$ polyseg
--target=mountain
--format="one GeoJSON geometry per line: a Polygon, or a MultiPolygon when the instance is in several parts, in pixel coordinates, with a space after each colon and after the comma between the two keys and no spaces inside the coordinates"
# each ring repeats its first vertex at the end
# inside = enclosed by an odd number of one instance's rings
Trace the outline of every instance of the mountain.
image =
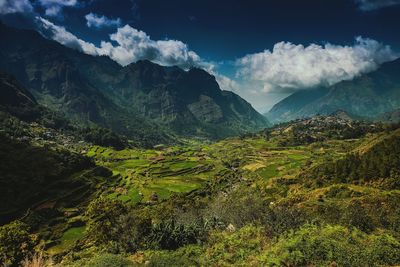
{"type": "Polygon", "coordinates": [[[130,64],[120,71],[113,82],[113,93],[122,105],[135,107],[140,114],[170,128],[176,133],[186,135],[195,135],[200,134],[222,137],[265,127],[267,123],[265,119],[253,109],[251,105],[234,93],[221,90],[214,77],[198,67],[185,71],[177,67],[163,67],[145,60],[130,64]]]}
{"type": "Polygon", "coordinates": [[[46,39],[35,31],[12,28],[2,24],[0,28],[1,41],[0,46],[0,68],[14,75],[35,97],[39,103],[53,110],[62,111],[69,119],[84,125],[98,125],[129,137],[143,139],[152,134],[154,143],[170,142],[172,134],[218,138],[261,129],[268,125],[268,121],[251,107],[251,105],[234,93],[222,91],[214,77],[203,70],[195,68],[188,71],[175,67],[165,67],[146,61],[141,61],[122,67],[108,57],[87,55],[46,39]]]}
{"type": "Polygon", "coordinates": [[[158,131],[159,127],[138,114],[133,113],[116,104],[99,90],[97,86],[111,77],[121,68],[118,64],[106,57],[93,57],[63,46],[56,42],[45,39],[36,31],[15,29],[2,24],[0,28],[0,37],[5,41],[0,43],[0,68],[14,75],[34,96],[39,104],[51,110],[62,113],[71,121],[84,126],[98,126],[111,129],[117,133],[126,135],[139,145],[150,146],[159,143],[168,143],[173,139],[163,131],[158,131]],[[100,82],[93,83],[94,79],[100,82]]]}
{"type": "Polygon", "coordinates": [[[19,117],[33,117],[37,116],[38,108],[38,104],[33,95],[20,84],[13,76],[1,71],[0,72],[0,109],[19,117]]]}
{"type": "Polygon", "coordinates": [[[376,118],[376,120],[391,123],[399,123],[400,121],[400,108],[389,112],[386,112],[380,115],[376,118]]]}
{"type": "Polygon", "coordinates": [[[297,117],[293,114],[297,114],[303,107],[319,99],[324,96],[328,93],[328,88],[323,87],[314,90],[310,90],[300,91],[296,92],[280,101],[271,108],[271,110],[264,114],[268,119],[272,122],[288,121],[297,117]]]}
{"type": "Polygon", "coordinates": [[[309,117],[318,114],[329,114],[337,110],[342,110],[353,115],[371,119],[383,113],[388,112],[400,107],[400,59],[383,64],[378,70],[361,76],[349,81],[343,81],[327,88],[325,87],[296,92],[275,105],[266,115],[273,122],[287,121],[297,118],[309,117]]]}
{"type": "Polygon", "coordinates": [[[33,95],[21,84],[17,81],[15,77],[7,73],[0,71],[0,112],[14,116],[24,121],[31,122],[36,121],[40,121],[50,126],[62,127],[66,125],[66,120],[58,115],[51,112],[39,104],[38,103],[33,95]]]}
{"type": "Polygon", "coordinates": [[[28,107],[33,107],[37,105],[37,103],[32,94],[19,84],[17,80],[12,76],[4,72],[0,72],[0,105],[9,108],[16,107],[20,108],[25,106],[28,107]]]}

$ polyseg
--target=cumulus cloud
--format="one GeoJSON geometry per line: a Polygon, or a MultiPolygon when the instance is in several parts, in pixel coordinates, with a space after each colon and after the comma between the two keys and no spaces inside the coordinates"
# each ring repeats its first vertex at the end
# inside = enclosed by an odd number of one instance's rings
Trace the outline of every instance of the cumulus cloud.
{"type": "Polygon", "coordinates": [[[78,1],[76,0],[39,0],[39,4],[43,7],[45,8],[45,14],[48,16],[59,16],[61,12],[64,7],[73,7],[78,5],[78,1]]]}
{"type": "Polygon", "coordinates": [[[154,40],[144,32],[127,25],[118,28],[109,37],[111,41],[102,41],[98,47],[79,38],[61,26],[56,25],[48,20],[37,17],[40,32],[47,37],[67,46],[91,55],[106,55],[124,66],[136,61],[146,59],[165,66],[175,65],[185,69],[195,66],[204,69],[215,76],[222,89],[236,92],[255,103],[261,102],[265,103],[265,96],[271,96],[271,93],[278,94],[286,94],[298,90],[307,89],[322,85],[331,85],[341,81],[351,79],[361,74],[375,70],[381,63],[396,59],[396,55],[389,47],[371,39],[357,37],[353,46],[343,46],[330,44],[322,45],[312,44],[308,46],[298,45],[287,42],[277,43],[271,51],[267,50],[260,53],[251,54],[239,59],[235,63],[236,75],[234,79],[220,74],[217,69],[219,64],[206,61],[193,51],[183,42],[176,40],[154,40]]]}
{"type": "Polygon", "coordinates": [[[356,3],[361,10],[365,11],[369,11],[379,9],[385,7],[396,5],[400,4],[400,0],[355,0],[356,3]]]}
{"type": "Polygon", "coordinates": [[[0,14],[20,13],[29,13],[33,11],[33,8],[29,0],[0,0],[0,14]]]}
{"type": "Polygon", "coordinates": [[[203,61],[195,52],[190,50],[186,44],[177,40],[152,40],[149,35],[128,25],[118,28],[116,32],[110,35],[110,40],[114,41],[114,44],[109,41],[102,41],[99,47],[91,43],[84,41],[65,29],[65,27],[56,25],[48,20],[41,17],[36,17],[39,31],[45,36],[67,46],[84,52],[91,55],[106,55],[124,66],[136,61],[146,59],[162,65],[169,66],[175,65],[185,69],[195,66],[199,66],[211,70],[212,68],[211,64],[203,61]]]}
{"type": "Polygon", "coordinates": [[[263,87],[263,91],[267,92],[276,91],[283,91],[290,92],[301,89],[310,88],[322,85],[329,86],[344,80],[349,80],[361,74],[376,70],[378,66],[384,62],[394,60],[397,56],[389,47],[371,39],[357,37],[353,46],[343,46],[330,44],[322,45],[312,44],[306,47],[302,45],[296,45],[289,42],[282,42],[275,44],[272,51],[266,50],[260,53],[251,54],[237,60],[236,64],[238,68],[237,76],[252,82],[256,82],[263,87]]]}
{"type": "Polygon", "coordinates": [[[88,27],[102,28],[105,27],[116,27],[120,26],[121,22],[121,19],[119,18],[115,19],[111,19],[106,17],[103,15],[102,16],[92,13],[90,13],[85,16],[87,23],[86,23],[88,27]]]}
{"type": "Polygon", "coordinates": [[[107,55],[122,65],[126,65],[141,59],[147,59],[160,64],[169,66],[176,65],[185,68],[198,65],[201,59],[195,52],[191,51],[185,43],[177,40],[152,40],[149,35],[126,24],[125,26],[118,28],[116,32],[110,35],[110,39],[116,43],[116,46],[107,41],[102,41],[99,50],[99,54],[107,55]]]}
{"type": "Polygon", "coordinates": [[[106,55],[119,63],[123,66],[139,60],[147,59],[164,66],[178,66],[184,69],[188,69],[191,67],[200,67],[204,69],[215,76],[217,81],[222,89],[239,92],[239,85],[236,81],[217,72],[215,63],[205,61],[198,56],[195,52],[190,50],[187,45],[180,41],[176,40],[152,40],[145,32],[135,29],[128,25],[118,28],[116,32],[110,35],[110,39],[116,43],[116,45],[106,41],[102,41],[99,47],[91,43],[84,41],[65,29],[65,27],[56,25],[45,18],[40,17],[36,17],[38,28],[43,35],[64,45],[91,55],[106,55]]]}
{"type": "Polygon", "coordinates": [[[36,17],[36,22],[38,26],[38,30],[45,36],[54,40],[64,45],[91,55],[99,55],[97,47],[91,43],[85,41],[79,38],[65,29],[65,27],[56,25],[48,20],[41,17],[36,17]]]}
{"type": "Polygon", "coordinates": [[[240,90],[240,86],[238,82],[224,75],[219,74],[218,72],[213,71],[209,72],[212,73],[215,77],[221,89],[224,90],[232,91],[236,93],[238,93],[242,90],[240,90]]]}

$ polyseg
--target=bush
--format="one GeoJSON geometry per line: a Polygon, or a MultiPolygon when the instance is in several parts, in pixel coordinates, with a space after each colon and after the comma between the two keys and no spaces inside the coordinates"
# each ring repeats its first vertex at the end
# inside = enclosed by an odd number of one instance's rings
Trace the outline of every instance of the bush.
{"type": "Polygon", "coordinates": [[[368,235],[355,228],[351,229],[336,225],[331,225],[319,226],[306,224],[297,231],[293,232],[281,237],[278,242],[269,249],[263,253],[262,260],[269,266],[328,266],[335,263],[339,266],[367,266],[396,265],[400,263],[400,242],[391,236],[386,234],[374,234],[368,235]]]}
{"type": "Polygon", "coordinates": [[[196,245],[189,245],[174,251],[152,251],[149,258],[149,262],[148,266],[153,267],[173,267],[178,266],[176,267],[189,266],[200,266],[199,262],[203,251],[201,247],[196,245]]]}
{"type": "Polygon", "coordinates": [[[208,213],[208,217],[220,219],[226,225],[232,224],[236,227],[240,228],[247,224],[264,222],[267,218],[270,212],[268,205],[259,195],[259,192],[254,192],[254,190],[241,187],[238,189],[230,192],[225,196],[221,196],[217,198],[209,205],[207,213],[208,213]]]}
{"type": "Polygon", "coordinates": [[[115,239],[115,227],[117,226],[119,217],[122,215],[127,213],[127,208],[121,201],[117,200],[113,200],[103,197],[101,197],[94,200],[90,203],[86,212],[86,216],[88,219],[87,230],[88,236],[98,244],[105,244],[115,239]]]}
{"type": "Polygon", "coordinates": [[[33,236],[29,232],[29,227],[25,223],[18,221],[14,221],[10,223],[0,227],[0,261],[6,266],[18,266],[21,261],[25,258],[32,252],[34,245],[34,240],[33,236]]]}
{"type": "Polygon", "coordinates": [[[227,266],[231,265],[250,266],[262,266],[255,260],[255,256],[262,252],[264,250],[267,243],[267,237],[263,228],[251,225],[248,225],[234,232],[225,231],[221,232],[215,232],[211,234],[209,240],[205,254],[203,258],[205,262],[202,264],[205,266],[227,266]]]}
{"type": "Polygon", "coordinates": [[[151,232],[148,238],[148,241],[150,245],[156,248],[167,249],[176,249],[183,246],[190,244],[194,244],[199,243],[203,241],[206,234],[206,231],[203,224],[199,223],[184,224],[180,224],[176,223],[174,219],[170,219],[162,222],[158,224],[153,225],[151,232]]]}
{"type": "Polygon", "coordinates": [[[304,212],[291,206],[270,206],[269,203],[260,196],[260,192],[251,189],[240,187],[237,190],[230,192],[227,196],[218,198],[209,205],[207,212],[208,217],[219,219],[225,226],[231,224],[237,228],[243,227],[249,224],[253,224],[265,226],[269,235],[278,235],[290,229],[297,228],[305,223],[305,216],[304,212]]]}
{"type": "Polygon", "coordinates": [[[73,263],[74,264],[68,265],[66,266],[70,267],[126,267],[137,266],[123,256],[121,255],[105,254],[103,255],[97,255],[89,259],[82,259],[73,263]]]}
{"type": "Polygon", "coordinates": [[[114,253],[123,252],[132,252],[137,250],[141,246],[143,246],[143,241],[149,234],[151,225],[151,221],[145,216],[140,216],[136,215],[134,210],[130,210],[122,201],[109,199],[104,197],[101,197],[91,202],[87,209],[86,216],[88,220],[87,227],[87,232],[90,239],[100,246],[105,246],[109,251],[114,253]]]}

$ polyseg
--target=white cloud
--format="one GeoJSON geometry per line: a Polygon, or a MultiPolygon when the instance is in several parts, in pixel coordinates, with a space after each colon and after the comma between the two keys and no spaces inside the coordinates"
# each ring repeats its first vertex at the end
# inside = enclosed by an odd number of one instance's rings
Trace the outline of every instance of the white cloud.
{"type": "Polygon", "coordinates": [[[61,10],[65,7],[73,7],[78,5],[78,1],[76,0],[39,0],[40,5],[45,8],[45,14],[48,16],[59,16],[61,12],[61,10]]]}
{"type": "Polygon", "coordinates": [[[365,11],[369,11],[391,6],[400,4],[400,0],[355,0],[356,3],[361,10],[365,11]]]}
{"type": "Polygon", "coordinates": [[[213,73],[211,73],[215,76],[218,83],[221,89],[224,90],[232,91],[236,93],[238,93],[240,90],[240,86],[237,81],[234,80],[224,75],[219,74],[215,72],[213,73]]]}
{"type": "Polygon", "coordinates": [[[203,61],[195,52],[190,50],[186,44],[177,40],[153,40],[144,32],[136,29],[128,25],[118,28],[116,32],[110,35],[110,39],[116,43],[115,45],[108,41],[101,41],[100,48],[79,38],[61,26],[56,25],[48,20],[38,16],[36,19],[39,27],[39,31],[45,36],[67,46],[91,55],[106,55],[124,66],[133,62],[146,59],[165,66],[171,66],[175,65],[185,69],[195,66],[203,67],[208,70],[213,69],[212,64],[203,61]]]}
{"type": "Polygon", "coordinates": [[[121,19],[119,18],[115,19],[111,19],[106,17],[103,15],[102,16],[92,13],[90,13],[86,15],[85,18],[87,22],[87,26],[90,27],[100,28],[107,27],[116,27],[120,26],[121,22],[121,19]]]}
{"type": "Polygon", "coordinates": [[[277,91],[284,91],[288,92],[323,85],[332,85],[343,80],[349,80],[361,74],[375,70],[383,62],[394,60],[396,56],[389,46],[386,46],[374,40],[357,37],[354,46],[344,46],[328,44],[323,46],[315,44],[312,44],[306,47],[302,45],[296,45],[289,42],[276,43],[272,51],[266,50],[260,53],[251,54],[237,60],[236,64],[238,68],[237,76],[248,81],[262,86],[262,91],[268,92],[277,91]]]}
{"type": "Polygon", "coordinates": [[[165,66],[177,65],[182,68],[187,69],[194,66],[203,68],[216,77],[221,89],[233,91],[248,99],[258,108],[264,107],[268,103],[272,105],[275,100],[280,99],[288,93],[298,90],[311,88],[320,85],[330,85],[343,80],[351,79],[363,73],[375,70],[381,63],[395,59],[396,56],[390,48],[374,40],[358,37],[353,46],[344,46],[328,44],[322,46],[314,44],[308,46],[298,45],[287,42],[276,43],[272,51],[266,50],[260,53],[251,54],[237,60],[234,67],[237,68],[237,77],[233,79],[220,74],[217,69],[220,64],[205,61],[184,43],[177,40],[153,40],[144,32],[127,25],[117,28],[115,32],[110,35],[110,41],[102,41],[100,45],[96,46],[79,38],[66,29],[38,16],[37,21],[42,34],[62,44],[79,50],[92,55],[106,55],[124,66],[136,61],[146,59],[165,66]]]}
{"type": "Polygon", "coordinates": [[[33,11],[33,8],[29,0],[0,0],[0,14],[19,13],[29,13],[33,11]]]}
{"type": "Polygon", "coordinates": [[[98,48],[93,44],[80,39],[65,29],[65,27],[59,26],[41,17],[36,17],[36,21],[38,25],[38,29],[43,35],[52,39],[64,45],[81,51],[88,54],[93,55],[98,55],[98,48]]]}
{"type": "Polygon", "coordinates": [[[94,44],[84,41],[65,29],[65,27],[56,25],[48,20],[38,16],[36,19],[41,33],[45,36],[67,46],[91,55],[106,55],[119,63],[123,66],[139,60],[147,59],[164,66],[178,66],[185,69],[196,66],[204,69],[215,76],[217,81],[222,89],[239,92],[240,88],[239,84],[235,81],[217,72],[215,63],[202,60],[195,52],[190,50],[187,45],[180,41],[176,40],[152,40],[145,32],[135,29],[128,25],[118,28],[116,32],[110,35],[110,39],[116,42],[116,45],[106,41],[102,41],[100,47],[96,47],[94,44]]]}
{"type": "Polygon", "coordinates": [[[147,59],[160,64],[169,66],[176,65],[185,68],[198,65],[201,63],[200,57],[194,52],[190,50],[187,45],[180,41],[176,40],[153,40],[144,32],[127,25],[123,27],[118,28],[116,32],[110,35],[110,39],[116,42],[115,46],[111,42],[103,41],[99,49],[99,54],[107,55],[122,65],[126,65],[141,59],[147,59]]]}

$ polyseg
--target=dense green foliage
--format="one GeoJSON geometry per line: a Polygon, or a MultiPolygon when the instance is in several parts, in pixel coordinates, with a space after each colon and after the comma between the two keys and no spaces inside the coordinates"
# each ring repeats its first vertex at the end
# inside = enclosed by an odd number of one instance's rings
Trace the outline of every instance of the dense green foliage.
{"type": "Polygon", "coordinates": [[[18,266],[21,261],[31,253],[35,244],[35,240],[33,236],[29,233],[29,228],[26,224],[19,221],[15,221],[11,223],[0,227],[0,262],[6,266],[18,266]]]}
{"type": "Polygon", "coordinates": [[[398,130],[390,134],[379,137],[372,141],[378,143],[375,145],[365,144],[365,146],[347,155],[343,158],[317,166],[311,171],[307,175],[314,178],[317,183],[322,183],[326,182],[333,183],[357,183],[372,182],[384,178],[388,179],[387,184],[394,188],[399,188],[400,166],[400,131],[398,130]]]}
{"type": "Polygon", "coordinates": [[[348,118],[347,114],[338,113],[327,116],[317,116],[305,119],[299,119],[286,123],[282,123],[266,129],[262,132],[267,140],[273,139],[277,139],[280,146],[296,146],[326,141],[334,139],[339,140],[355,139],[361,137],[368,133],[380,132],[387,128],[395,127],[379,123],[373,124],[367,121],[359,121],[348,118]]]}
{"type": "Polygon", "coordinates": [[[90,259],[90,260],[84,259],[86,260],[80,260],[74,263],[66,265],[68,267],[111,267],[109,266],[116,267],[130,267],[137,266],[137,265],[130,261],[125,258],[125,257],[121,255],[107,254],[102,254],[104,255],[99,255],[90,259]]]}
{"type": "Polygon", "coordinates": [[[74,173],[93,166],[93,164],[89,158],[65,150],[51,149],[43,147],[36,147],[26,143],[11,139],[1,134],[2,138],[0,153],[0,171],[2,174],[0,178],[0,212],[2,215],[2,220],[6,219],[10,215],[14,216],[24,208],[41,203],[45,200],[56,197],[60,197],[63,192],[71,191],[84,185],[83,181],[68,179],[74,173]]]}
{"type": "Polygon", "coordinates": [[[128,143],[126,139],[118,135],[112,131],[108,129],[104,128],[87,128],[79,131],[79,133],[83,138],[85,140],[94,144],[107,147],[113,147],[117,149],[122,149],[126,147],[127,147],[128,143]]]}
{"type": "Polygon", "coordinates": [[[307,266],[311,265],[322,266],[329,266],[335,263],[338,266],[375,266],[396,265],[400,260],[399,254],[400,250],[400,242],[392,236],[387,234],[374,234],[368,235],[356,229],[349,229],[342,226],[334,225],[336,226],[328,225],[320,227],[313,225],[305,225],[296,232],[291,232],[282,238],[268,250],[264,252],[262,258],[265,259],[268,266],[307,266]]]}
{"type": "MultiPolygon", "coordinates": [[[[399,130],[363,122],[350,122],[334,117],[316,117],[310,127],[304,127],[305,120],[278,126],[262,133],[233,138],[211,143],[182,139],[179,146],[161,145],[147,150],[133,147],[117,148],[94,145],[69,134],[72,130],[46,128],[41,124],[24,122],[12,116],[5,116],[0,168],[6,175],[2,182],[7,190],[2,192],[6,222],[18,217],[25,223],[13,222],[2,227],[8,229],[17,229],[25,239],[35,233],[41,246],[36,246],[61,266],[262,266],[374,266],[399,264],[400,196],[398,191],[399,141],[399,130]],[[349,125],[358,131],[348,134],[349,125]],[[306,140],[303,136],[313,136],[306,140]]],[[[15,263],[34,252],[31,245],[28,250],[19,252],[19,243],[9,236],[0,242],[3,252],[15,263]]],[[[101,141],[114,136],[110,131],[92,128],[85,131],[101,141]]]]}

